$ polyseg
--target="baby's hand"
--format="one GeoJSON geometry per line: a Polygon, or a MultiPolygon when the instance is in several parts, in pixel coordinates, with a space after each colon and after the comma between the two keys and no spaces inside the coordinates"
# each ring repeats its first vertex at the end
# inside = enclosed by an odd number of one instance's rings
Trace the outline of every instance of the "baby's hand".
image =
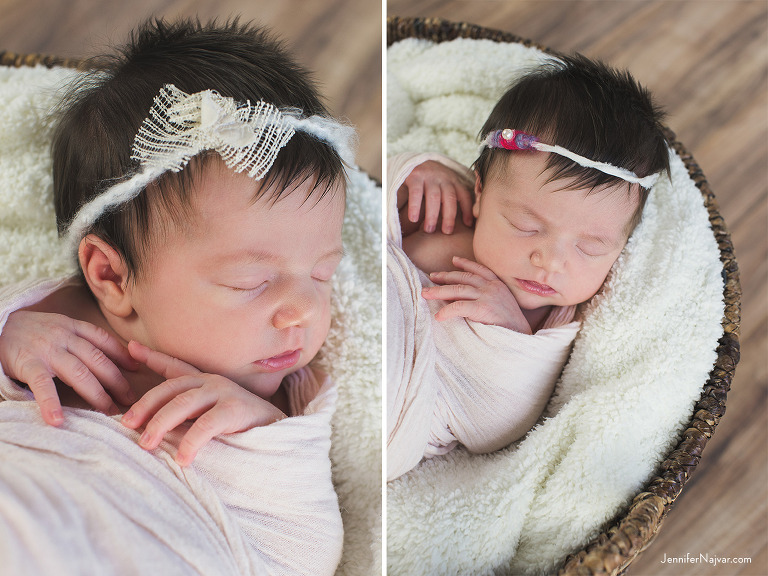
{"type": "Polygon", "coordinates": [[[425,205],[424,231],[430,233],[435,231],[442,204],[442,222],[441,229],[444,234],[449,234],[453,233],[457,211],[457,202],[461,209],[464,224],[471,226],[473,222],[472,205],[472,195],[466,178],[439,162],[433,161],[427,161],[415,167],[405,181],[400,191],[408,190],[408,220],[415,223],[419,221],[421,214],[422,199],[425,205]]]}
{"type": "Polygon", "coordinates": [[[500,326],[526,334],[532,334],[530,326],[509,288],[488,268],[476,262],[458,256],[453,258],[453,263],[460,271],[437,272],[430,274],[430,279],[441,286],[423,288],[422,294],[425,299],[452,301],[436,313],[435,318],[441,320],[457,317],[463,317],[483,324],[500,326]]]}
{"type": "Polygon", "coordinates": [[[223,376],[203,373],[190,365],[135,342],[130,342],[129,349],[134,358],[145,364],[153,371],[168,379],[148,392],[122,417],[122,423],[133,430],[146,423],[145,430],[139,441],[140,446],[148,450],[156,448],[167,433],[187,420],[197,419],[180,441],[175,461],[182,466],[191,464],[200,448],[217,435],[244,431],[256,427],[270,424],[286,417],[278,408],[223,376]]]}
{"type": "Polygon", "coordinates": [[[55,376],[71,388],[90,405],[100,411],[110,414],[120,413],[112,398],[128,406],[136,400],[127,381],[121,373],[118,366],[128,370],[137,370],[138,364],[119,341],[102,328],[58,314],[20,310],[11,314],[0,335],[0,362],[7,376],[27,384],[33,393],[40,408],[43,419],[49,424],[57,426],[63,422],[63,412],[54,380],[55,376]]]}

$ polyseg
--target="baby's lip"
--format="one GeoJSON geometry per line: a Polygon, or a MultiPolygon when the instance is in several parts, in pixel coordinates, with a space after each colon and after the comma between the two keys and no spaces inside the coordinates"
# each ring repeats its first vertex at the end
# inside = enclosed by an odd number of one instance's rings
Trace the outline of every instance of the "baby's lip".
{"type": "Polygon", "coordinates": [[[548,285],[539,283],[534,281],[521,279],[517,279],[518,284],[522,289],[526,291],[537,295],[546,296],[553,295],[557,293],[557,291],[548,285]]]}
{"type": "Polygon", "coordinates": [[[255,365],[268,372],[274,372],[287,369],[295,365],[299,360],[301,353],[301,349],[292,350],[286,351],[274,356],[254,362],[255,365]]]}

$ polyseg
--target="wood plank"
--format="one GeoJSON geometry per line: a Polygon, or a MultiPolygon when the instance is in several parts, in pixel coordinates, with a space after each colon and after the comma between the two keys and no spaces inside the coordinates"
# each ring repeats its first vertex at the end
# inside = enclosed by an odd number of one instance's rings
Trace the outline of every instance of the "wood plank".
{"type": "Polygon", "coordinates": [[[81,57],[101,53],[111,45],[120,44],[135,25],[152,15],[173,18],[198,16],[203,20],[241,15],[244,21],[252,20],[269,26],[287,42],[301,63],[313,70],[332,113],[356,126],[361,136],[357,163],[376,179],[381,179],[381,76],[381,3],[377,0],[328,0],[309,2],[290,0],[278,2],[253,2],[249,0],[222,0],[215,2],[199,0],[133,0],[129,2],[95,2],[91,0],[0,0],[0,49],[26,53],[37,52],[73,57],[81,57]]]}

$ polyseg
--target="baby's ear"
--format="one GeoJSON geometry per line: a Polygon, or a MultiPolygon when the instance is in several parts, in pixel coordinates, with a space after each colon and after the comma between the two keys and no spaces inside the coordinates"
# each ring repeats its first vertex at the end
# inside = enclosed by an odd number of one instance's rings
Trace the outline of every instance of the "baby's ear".
{"type": "Polygon", "coordinates": [[[482,182],[479,173],[475,169],[475,178],[476,176],[474,191],[475,195],[475,199],[472,210],[474,216],[476,220],[479,214],[480,208],[480,202],[482,191],[482,182]]]}
{"type": "Polygon", "coordinates": [[[79,262],[85,278],[94,296],[105,309],[116,316],[124,318],[133,313],[129,283],[129,271],[120,253],[107,242],[93,234],[88,234],[80,243],[78,251],[79,262]]]}

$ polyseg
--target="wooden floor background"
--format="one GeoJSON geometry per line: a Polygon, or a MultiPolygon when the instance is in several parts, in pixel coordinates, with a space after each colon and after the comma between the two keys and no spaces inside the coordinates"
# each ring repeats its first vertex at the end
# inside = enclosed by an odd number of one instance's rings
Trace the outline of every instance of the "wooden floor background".
{"type": "Polygon", "coordinates": [[[508,31],[561,51],[578,51],[631,70],[639,81],[650,88],[669,113],[667,123],[698,162],[710,182],[735,243],[743,290],[741,334],[742,355],[727,403],[727,411],[695,472],[651,547],[629,569],[630,576],[693,575],[768,575],[768,406],[766,402],[768,355],[768,78],[768,1],[566,1],[388,0],[387,15],[440,17],[508,31]],[[749,565],[662,564],[664,557],[696,556],[702,553],[722,557],[750,557],[749,565]]]}
{"type": "MultiPolygon", "coordinates": [[[[440,17],[506,30],[562,51],[577,51],[629,69],[652,90],[669,112],[668,123],[698,162],[708,179],[732,234],[741,271],[743,315],[741,329],[742,357],[729,395],[727,412],[703,454],[703,459],[653,545],[631,566],[630,575],[768,575],[768,250],[768,0],[584,1],[450,0],[389,0],[385,11],[391,15],[440,17]],[[697,564],[661,564],[662,558],[701,554],[724,557],[749,557],[752,564],[714,567],[697,564]]],[[[0,49],[87,57],[122,39],[137,22],[151,15],[221,17],[238,14],[274,27],[293,48],[301,62],[315,70],[332,112],[356,125],[361,133],[358,162],[370,175],[381,178],[381,52],[382,10],[380,0],[123,0],[0,0],[0,49]]]]}
{"type": "Polygon", "coordinates": [[[136,24],[152,16],[162,16],[169,19],[198,16],[203,20],[241,15],[243,20],[253,20],[271,28],[283,38],[301,63],[313,70],[332,113],[354,124],[362,136],[358,150],[358,165],[373,177],[381,179],[382,73],[381,61],[382,23],[381,0],[50,0],[0,0],[0,50],[41,53],[72,57],[82,57],[102,53],[113,45],[121,43],[136,24]]]}

